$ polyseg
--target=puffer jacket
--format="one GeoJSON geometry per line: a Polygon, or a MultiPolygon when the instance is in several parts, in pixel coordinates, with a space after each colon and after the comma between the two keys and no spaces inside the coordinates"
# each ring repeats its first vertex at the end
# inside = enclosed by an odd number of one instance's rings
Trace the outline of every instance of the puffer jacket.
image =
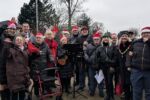
{"type": "Polygon", "coordinates": [[[45,69],[46,68],[48,68],[48,62],[53,63],[54,63],[54,59],[47,44],[44,42],[41,44],[33,43],[34,46],[40,50],[40,53],[34,54],[30,56],[31,64],[31,70],[33,71],[37,70],[41,71],[45,69]]]}
{"type": "Polygon", "coordinates": [[[126,62],[126,66],[127,66],[141,70],[150,70],[150,39],[146,42],[143,41],[143,39],[139,39],[135,41],[134,41],[131,46],[131,50],[129,50],[133,52],[133,56],[129,56],[128,54],[127,58],[128,56],[128,61],[126,62]]]}
{"type": "Polygon", "coordinates": [[[23,50],[22,50],[16,46],[14,44],[14,46],[8,49],[5,55],[7,57],[6,62],[6,70],[7,82],[8,88],[12,91],[16,92],[21,90],[25,90],[30,84],[29,68],[28,65],[28,55],[27,48],[26,48],[23,50]]]}

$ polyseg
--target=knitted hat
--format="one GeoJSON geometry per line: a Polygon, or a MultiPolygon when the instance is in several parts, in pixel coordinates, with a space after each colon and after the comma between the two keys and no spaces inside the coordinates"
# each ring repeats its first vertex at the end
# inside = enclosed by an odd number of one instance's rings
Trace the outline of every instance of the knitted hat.
{"type": "Polygon", "coordinates": [[[16,29],[16,25],[13,23],[11,24],[6,28],[11,29],[16,29]]]}
{"type": "Polygon", "coordinates": [[[108,32],[105,32],[107,33],[103,34],[102,38],[109,37],[107,38],[111,38],[110,34],[112,33],[108,32]]]}
{"type": "Polygon", "coordinates": [[[37,32],[36,37],[43,37],[43,34],[42,33],[38,33],[37,32]]]}
{"type": "Polygon", "coordinates": [[[101,36],[102,35],[98,32],[97,32],[93,34],[93,38],[96,37],[100,38],[101,36]]]}
{"type": "Polygon", "coordinates": [[[150,27],[145,27],[141,29],[141,33],[150,33],[150,27]]]}
{"type": "Polygon", "coordinates": [[[119,38],[123,35],[125,35],[123,34],[129,35],[129,33],[126,29],[125,31],[120,31],[118,34],[118,38],[119,38]]]}

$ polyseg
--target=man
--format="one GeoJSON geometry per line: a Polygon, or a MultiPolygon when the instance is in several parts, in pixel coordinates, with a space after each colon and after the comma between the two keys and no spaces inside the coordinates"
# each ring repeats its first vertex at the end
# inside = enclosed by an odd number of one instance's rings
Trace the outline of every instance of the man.
{"type": "Polygon", "coordinates": [[[22,26],[22,34],[25,38],[25,39],[27,43],[30,39],[31,42],[35,42],[35,38],[33,34],[31,33],[29,24],[27,23],[23,23],[22,26]]]}
{"type": "Polygon", "coordinates": [[[89,92],[90,96],[94,96],[95,94],[96,86],[98,85],[99,92],[99,96],[103,97],[104,96],[103,89],[103,82],[100,84],[98,84],[94,76],[95,76],[98,71],[99,73],[99,68],[100,70],[99,66],[95,66],[98,64],[96,57],[96,51],[97,49],[100,45],[100,40],[101,42],[100,35],[99,33],[94,33],[92,39],[93,37],[93,43],[88,44],[86,50],[84,52],[84,58],[87,63],[88,68],[89,82],[89,92]]]}
{"type": "Polygon", "coordinates": [[[142,27],[141,34],[141,38],[133,42],[132,45],[131,49],[128,56],[128,61],[126,62],[126,66],[129,67],[131,67],[132,71],[131,69],[131,81],[133,88],[133,100],[142,100],[143,89],[145,92],[144,91],[145,97],[144,95],[145,99],[146,100],[150,100],[150,76],[149,78],[150,74],[150,27],[144,27],[143,29],[142,27]]]}
{"type": "Polygon", "coordinates": [[[104,34],[102,38],[101,45],[102,43],[102,46],[98,48],[96,53],[99,64],[104,74],[104,78],[106,87],[106,98],[105,96],[104,100],[114,100],[113,84],[113,74],[115,70],[114,66],[116,58],[115,49],[115,47],[113,46],[111,46],[110,33],[111,32],[108,32],[104,34]]]}
{"type": "Polygon", "coordinates": [[[117,45],[118,39],[118,38],[116,33],[112,33],[111,35],[112,45],[115,46],[117,45]]]}
{"type": "Polygon", "coordinates": [[[38,82],[36,78],[35,77],[36,74],[33,73],[38,70],[39,71],[41,71],[45,69],[46,68],[48,68],[48,62],[53,63],[54,61],[54,60],[48,46],[47,45],[44,41],[44,37],[42,33],[37,33],[36,36],[36,41],[32,44],[40,51],[36,53],[38,54],[31,54],[30,59],[31,63],[30,68],[31,66],[31,73],[34,81],[34,85],[35,95],[38,95],[38,90],[39,92],[38,87],[38,82]]]}
{"type": "Polygon", "coordinates": [[[78,26],[73,26],[71,31],[72,33],[72,34],[69,41],[72,45],[73,44],[77,43],[77,39],[79,35],[79,30],[78,26]]]}

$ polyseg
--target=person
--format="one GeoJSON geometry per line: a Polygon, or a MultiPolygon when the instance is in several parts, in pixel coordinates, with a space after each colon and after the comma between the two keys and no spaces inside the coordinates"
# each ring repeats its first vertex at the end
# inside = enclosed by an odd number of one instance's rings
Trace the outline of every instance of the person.
{"type": "Polygon", "coordinates": [[[31,42],[35,42],[35,36],[31,33],[30,29],[30,25],[29,24],[25,22],[25,23],[22,24],[22,33],[21,33],[25,38],[26,42],[31,41],[31,42]]]}
{"type": "Polygon", "coordinates": [[[145,27],[141,29],[141,38],[134,41],[131,46],[130,52],[128,54],[127,58],[128,60],[126,62],[126,66],[130,69],[131,73],[131,81],[133,88],[133,100],[142,100],[143,98],[143,91],[144,89],[145,100],[150,100],[150,76],[149,78],[150,74],[150,27],[145,27]]]}
{"type": "Polygon", "coordinates": [[[124,98],[124,100],[132,100],[132,88],[130,78],[130,72],[127,67],[125,63],[126,63],[127,59],[126,56],[127,56],[129,51],[131,47],[131,42],[129,36],[128,31],[124,30],[126,31],[121,31],[118,33],[118,37],[119,41],[118,41],[117,56],[117,65],[119,70],[118,71],[119,76],[118,77],[118,83],[116,84],[120,84],[122,89],[121,99],[122,98],[124,98]]]}
{"type": "MultiPolygon", "coordinates": [[[[48,62],[53,63],[54,63],[54,59],[47,45],[44,41],[44,37],[42,33],[37,33],[36,36],[36,41],[34,43],[28,42],[31,44],[27,47],[32,47],[36,48],[30,55],[30,61],[31,75],[32,79],[33,77],[34,83],[34,92],[37,97],[39,95],[39,91],[38,87],[39,87],[38,81],[36,77],[37,74],[34,72],[38,71],[40,72],[45,69],[48,68],[48,62]],[[33,46],[30,46],[31,45],[33,46]]],[[[43,92],[48,92],[49,87],[46,87],[44,89],[45,91],[43,92]],[[45,89],[47,88],[47,90],[45,89]]],[[[28,48],[30,52],[31,49],[32,48],[28,48]]],[[[45,73],[43,73],[43,76],[47,74],[45,73]]]]}
{"type": "Polygon", "coordinates": [[[67,50],[66,50],[63,48],[66,43],[67,45],[68,41],[67,36],[66,38],[63,34],[61,37],[60,35],[60,43],[57,50],[57,65],[60,69],[60,77],[63,90],[67,93],[70,93],[69,88],[70,84],[70,80],[72,76],[72,74],[73,72],[72,73],[73,68],[71,66],[70,59],[68,58],[70,58],[68,54],[67,55],[67,50]]]}
{"type": "Polygon", "coordinates": [[[4,99],[9,100],[10,98],[10,92],[8,87],[7,89],[7,82],[6,69],[6,65],[7,57],[4,55],[8,53],[5,53],[8,49],[12,47],[12,43],[14,40],[16,34],[15,33],[16,28],[15,24],[10,24],[9,26],[5,26],[6,28],[7,29],[3,29],[3,32],[1,38],[2,36],[1,40],[2,38],[1,42],[1,46],[0,59],[0,86],[1,96],[2,100],[6,100],[4,99]]]}
{"type": "Polygon", "coordinates": [[[98,71],[99,73],[100,68],[99,70],[99,66],[98,69],[96,65],[97,63],[95,57],[96,59],[96,51],[97,49],[100,45],[100,40],[101,42],[100,35],[99,33],[95,33],[94,35],[93,33],[93,43],[88,44],[84,51],[84,58],[87,63],[88,67],[89,65],[88,69],[89,81],[90,79],[89,84],[89,92],[90,96],[94,96],[97,84],[98,86],[99,92],[99,96],[102,97],[104,97],[103,88],[103,82],[99,84],[97,82],[94,76],[95,76],[98,71]]]}
{"type": "Polygon", "coordinates": [[[104,75],[104,79],[106,87],[106,95],[104,99],[105,100],[114,100],[114,94],[113,90],[114,92],[113,81],[113,74],[115,70],[115,65],[114,67],[116,60],[116,49],[115,47],[111,45],[110,34],[110,32],[107,32],[103,35],[101,43],[103,45],[99,47],[96,52],[97,57],[96,57],[104,75]]]}
{"type": "Polygon", "coordinates": [[[28,64],[28,52],[26,47],[25,44],[24,38],[21,36],[16,36],[15,39],[15,44],[12,44],[12,47],[8,49],[7,48],[5,52],[6,60],[5,58],[6,62],[6,73],[7,81],[7,85],[10,91],[11,95],[10,99],[13,100],[24,100],[25,98],[25,92],[28,88],[30,85],[32,80],[30,78],[29,73],[29,69],[30,71],[28,64]],[[14,78],[15,76],[15,80],[14,78]]]}
{"type": "Polygon", "coordinates": [[[112,43],[113,46],[117,46],[118,38],[116,33],[111,33],[111,37],[112,43]]]}
{"type": "MultiPolygon", "coordinates": [[[[71,32],[71,36],[69,40],[69,44],[78,44],[77,41],[77,40],[79,36],[79,27],[77,26],[73,26],[71,32]]],[[[72,66],[75,66],[75,69],[74,67],[76,78],[75,76],[76,80],[75,78],[76,83],[75,81],[75,86],[78,86],[79,84],[79,64],[77,59],[81,57],[79,56],[78,58],[78,53],[76,56],[77,60],[76,58],[77,62],[75,64],[72,59],[71,62],[72,66]]]]}
{"type": "MultiPolygon", "coordinates": [[[[79,65],[80,63],[79,70],[79,86],[77,90],[79,90],[83,91],[85,86],[85,80],[86,66],[86,62],[84,61],[84,57],[81,56],[79,60],[79,65]]],[[[90,35],[89,32],[88,27],[84,26],[81,28],[81,30],[80,34],[77,40],[78,45],[79,44],[83,44],[83,47],[85,47],[89,44],[87,43],[91,43],[90,35]]]]}
{"type": "Polygon", "coordinates": [[[62,31],[62,36],[63,34],[66,38],[67,36],[68,41],[70,39],[70,35],[69,31],[65,30],[62,31]]]}
{"type": "MultiPolygon", "coordinates": [[[[56,62],[56,58],[57,52],[58,43],[54,40],[55,36],[53,32],[52,31],[48,29],[47,31],[46,29],[45,36],[45,41],[47,44],[53,57],[55,62],[56,62]]],[[[56,65],[53,65],[49,63],[49,67],[53,67],[56,65]]]]}

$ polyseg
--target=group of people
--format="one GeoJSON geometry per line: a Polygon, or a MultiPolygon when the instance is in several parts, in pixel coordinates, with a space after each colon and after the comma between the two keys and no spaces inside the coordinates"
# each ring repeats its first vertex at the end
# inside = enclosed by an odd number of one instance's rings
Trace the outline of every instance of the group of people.
{"type": "MultiPolygon", "coordinates": [[[[121,31],[117,34],[108,32],[104,33],[98,30],[94,30],[91,34],[87,26],[77,27],[79,26],[73,26],[71,32],[65,30],[60,32],[54,29],[47,29],[44,34],[42,33],[37,33],[35,34],[31,33],[29,23],[23,23],[21,30],[18,31],[17,28],[16,23],[12,23],[7,26],[7,29],[1,28],[0,33],[1,37],[0,44],[0,91],[2,100],[24,100],[25,96],[25,92],[28,91],[30,86],[33,85],[34,89],[34,93],[37,97],[39,95],[38,84],[35,74],[35,70],[43,71],[46,68],[58,66],[59,70],[61,83],[63,92],[70,93],[71,83],[71,78],[75,76],[75,81],[74,85],[76,86],[78,91],[84,91],[85,85],[85,77],[88,76],[88,83],[89,95],[94,97],[97,85],[98,87],[100,97],[104,97],[104,100],[115,100],[114,94],[118,94],[125,100],[142,100],[143,96],[143,92],[145,96],[145,100],[150,100],[150,61],[150,27],[143,27],[139,33],[141,37],[136,38],[137,34],[134,31],[128,30],[121,31]],[[81,53],[77,54],[72,55],[64,46],[68,44],[82,44],[81,53]],[[105,78],[99,83],[96,81],[95,77],[101,70],[105,78]]],[[[60,100],[62,100],[64,96],[60,96],[60,100]]],[[[50,86],[46,86],[47,90],[50,86]]]]}

